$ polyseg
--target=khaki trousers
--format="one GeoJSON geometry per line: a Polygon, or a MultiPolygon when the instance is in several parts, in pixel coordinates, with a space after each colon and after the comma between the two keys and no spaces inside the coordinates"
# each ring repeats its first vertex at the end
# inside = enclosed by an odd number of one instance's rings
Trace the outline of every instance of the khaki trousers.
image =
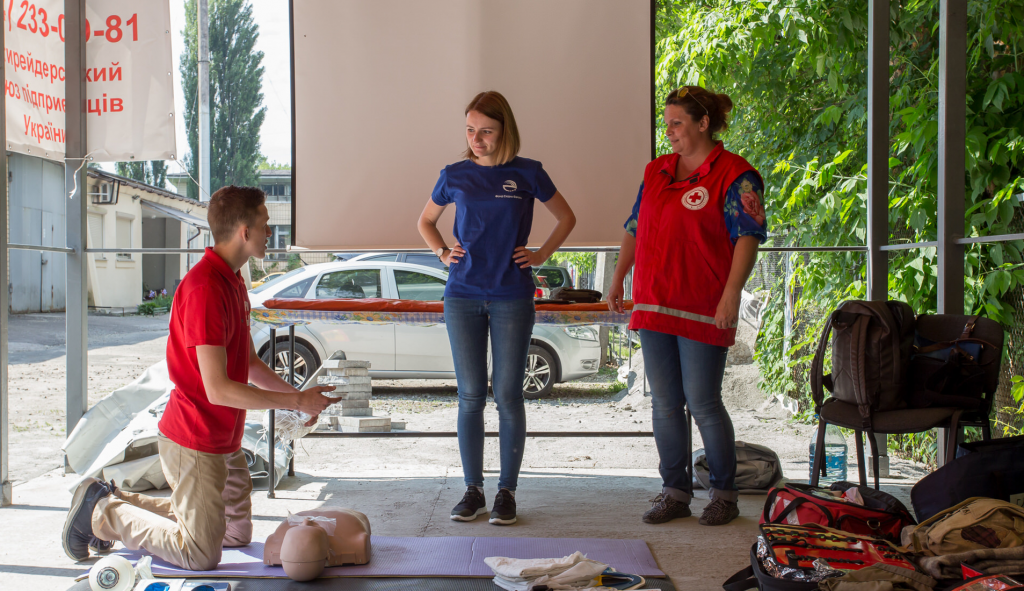
{"type": "Polygon", "coordinates": [[[163,471],[172,490],[170,498],[156,498],[134,493],[121,492],[101,499],[93,510],[92,521],[94,535],[102,540],[121,541],[130,550],[143,549],[167,562],[188,570],[214,570],[221,560],[222,547],[248,546],[252,536],[251,499],[252,484],[247,463],[241,450],[225,455],[205,453],[183,447],[161,435],[159,442],[159,453],[163,471]]]}

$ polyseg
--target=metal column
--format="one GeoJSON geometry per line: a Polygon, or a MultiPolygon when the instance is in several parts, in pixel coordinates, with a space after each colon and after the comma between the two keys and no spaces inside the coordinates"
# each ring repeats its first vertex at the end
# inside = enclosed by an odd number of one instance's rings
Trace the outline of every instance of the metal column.
{"type": "MultiPolygon", "coordinates": [[[[0,281],[0,336],[0,507],[12,505],[12,487],[9,477],[9,454],[8,369],[8,330],[9,294],[8,290],[9,280],[8,239],[8,182],[6,149],[0,149],[0,179],[3,179],[3,185],[0,189],[0,281]]],[[[6,138],[5,122],[6,118],[5,101],[0,101],[0,138],[6,138]]],[[[6,80],[5,59],[0,64],[0,87],[6,88],[6,80]]],[[[0,34],[0,55],[4,55],[4,36],[0,34]]]]}
{"type": "Polygon", "coordinates": [[[199,112],[198,133],[198,169],[200,186],[198,192],[199,200],[204,202],[209,201],[210,193],[210,168],[211,160],[210,156],[211,142],[209,79],[209,31],[208,0],[198,0],[197,29],[198,51],[198,108],[199,112]]]}
{"type": "Polygon", "coordinates": [[[880,248],[888,242],[889,138],[889,48],[890,43],[889,24],[890,0],[873,0],[869,3],[868,58],[868,119],[867,228],[868,260],[868,300],[888,300],[888,286],[887,253],[880,248]]]}
{"type": "MultiPolygon", "coordinates": [[[[880,249],[888,243],[889,137],[889,126],[890,0],[871,0],[869,4],[868,55],[868,122],[867,227],[868,265],[867,277],[868,299],[884,301],[888,299],[888,253],[880,249]]],[[[877,438],[878,449],[884,454],[879,458],[879,476],[887,477],[889,473],[886,436],[878,433],[877,438]]]]}
{"type": "Polygon", "coordinates": [[[87,234],[86,171],[87,142],[85,73],[86,69],[85,29],[86,25],[86,0],[65,0],[65,70],[66,119],[65,190],[69,196],[66,200],[66,246],[75,251],[67,255],[66,270],[66,329],[67,333],[66,364],[67,403],[66,408],[66,433],[70,434],[88,407],[87,288],[87,269],[86,238],[87,234]]]}
{"type": "MultiPolygon", "coordinates": [[[[964,267],[965,247],[955,242],[964,235],[966,168],[965,150],[966,134],[966,46],[967,0],[940,0],[939,52],[938,133],[939,143],[937,193],[937,267],[937,311],[941,314],[964,314],[964,267]]],[[[946,434],[944,429],[938,429],[937,463],[940,467],[946,462],[944,438],[956,434],[946,434]]]]}

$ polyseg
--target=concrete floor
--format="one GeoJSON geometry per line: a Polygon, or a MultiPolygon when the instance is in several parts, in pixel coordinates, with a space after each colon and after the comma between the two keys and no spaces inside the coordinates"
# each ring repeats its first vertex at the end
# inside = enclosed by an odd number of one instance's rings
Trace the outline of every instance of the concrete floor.
{"type": "MultiPolygon", "coordinates": [[[[642,523],[640,518],[661,483],[656,470],[554,468],[523,470],[517,497],[520,523],[509,527],[492,526],[482,518],[472,523],[452,522],[447,515],[463,492],[460,468],[433,468],[371,469],[343,474],[301,470],[296,477],[283,479],[275,499],[268,499],[265,491],[253,492],[255,535],[267,536],[289,512],[328,506],[342,506],[362,511],[369,517],[375,534],[398,536],[449,536],[594,537],[645,539],[661,567],[680,590],[719,590],[723,581],[748,564],[749,549],[758,532],[757,521],[764,502],[764,495],[744,495],[740,497],[741,518],[721,528],[699,526],[696,516],[655,526],[642,523]]],[[[64,556],[59,537],[72,494],[66,490],[71,480],[56,470],[14,488],[17,505],[0,510],[0,588],[39,591],[63,591],[72,586],[74,577],[86,571],[94,560],[76,564],[64,556]]],[[[885,489],[904,498],[911,484],[905,481],[885,481],[885,489]]],[[[697,516],[707,501],[706,493],[699,491],[693,507],[697,516]]]]}

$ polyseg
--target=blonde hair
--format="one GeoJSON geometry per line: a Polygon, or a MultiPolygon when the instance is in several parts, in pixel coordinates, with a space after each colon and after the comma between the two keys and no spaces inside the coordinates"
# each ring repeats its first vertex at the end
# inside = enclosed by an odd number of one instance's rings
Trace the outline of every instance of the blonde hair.
{"type": "MultiPolygon", "coordinates": [[[[475,96],[465,109],[465,114],[475,111],[502,124],[502,132],[495,155],[495,161],[497,165],[505,164],[517,156],[520,148],[520,137],[513,113],[509,104],[503,95],[496,91],[485,91],[475,96]]],[[[477,159],[469,145],[463,157],[473,160],[477,159]]]]}

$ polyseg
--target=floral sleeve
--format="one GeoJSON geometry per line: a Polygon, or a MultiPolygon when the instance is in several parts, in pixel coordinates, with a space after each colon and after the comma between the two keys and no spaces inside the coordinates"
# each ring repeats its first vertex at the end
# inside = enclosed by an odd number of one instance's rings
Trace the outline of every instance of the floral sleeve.
{"type": "Polygon", "coordinates": [[[627,232],[635,238],[637,229],[639,209],[640,209],[641,198],[643,191],[643,183],[641,183],[631,214],[624,225],[627,232]]]}
{"type": "Polygon", "coordinates": [[[767,239],[766,216],[763,204],[763,197],[764,189],[761,180],[755,171],[747,171],[738,177],[728,189],[726,195],[724,208],[726,228],[734,245],[739,237],[748,235],[757,237],[760,243],[764,243],[767,239]]]}

